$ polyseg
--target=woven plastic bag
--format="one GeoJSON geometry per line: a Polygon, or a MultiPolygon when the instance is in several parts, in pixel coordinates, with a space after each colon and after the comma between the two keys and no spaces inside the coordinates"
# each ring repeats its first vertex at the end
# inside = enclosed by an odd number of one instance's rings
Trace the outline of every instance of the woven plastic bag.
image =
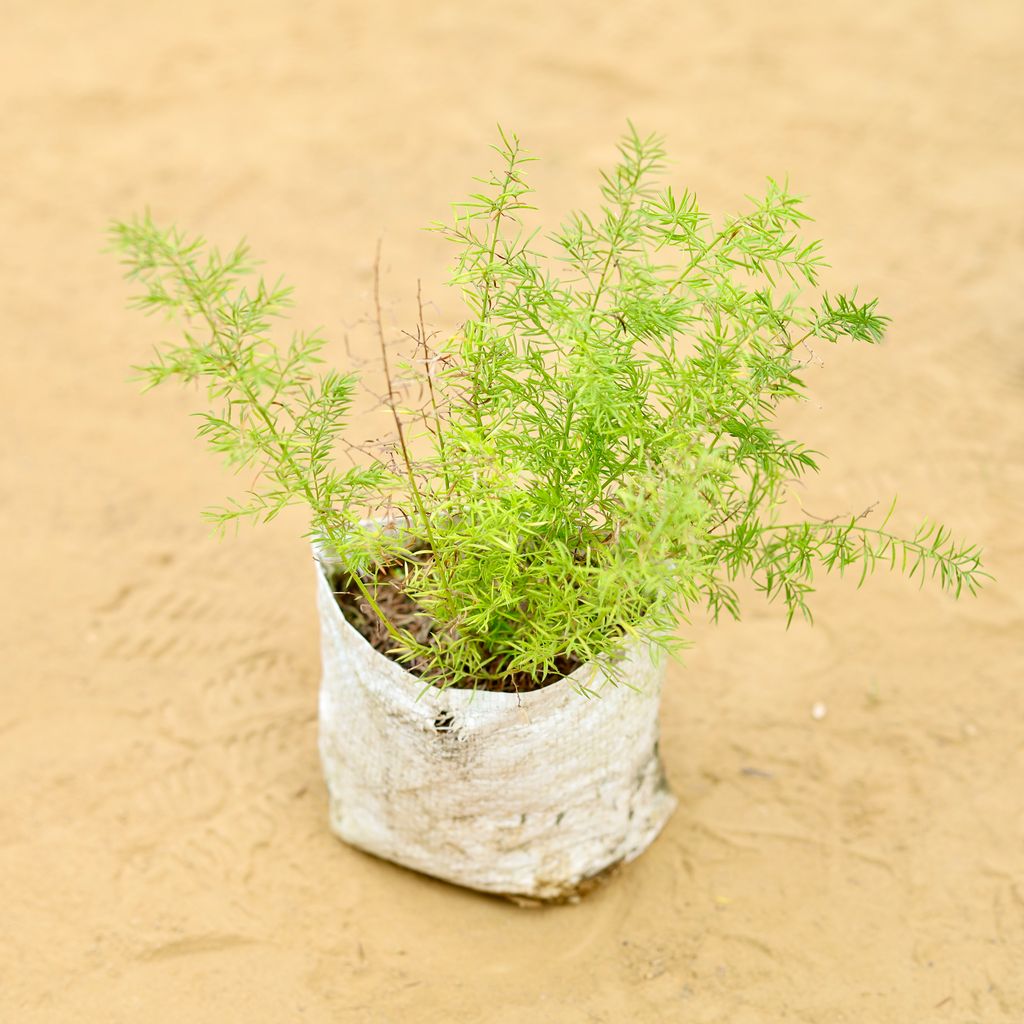
{"type": "Polygon", "coordinates": [[[523,694],[432,688],[372,647],[343,617],[323,566],[317,568],[323,670],[319,706],[319,746],[330,799],[330,826],[339,837],[356,847],[398,864],[457,884],[526,901],[573,901],[596,877],[642,853],[661,830],[677,803],[667,786],[658,752],[658,710],[664,663],[646,645],[632,644],[625,653],[618,686],[587,665],[557,683],[523,694]],[[600,695],[586,698],[574,687],[582,683],[600,695]]]}

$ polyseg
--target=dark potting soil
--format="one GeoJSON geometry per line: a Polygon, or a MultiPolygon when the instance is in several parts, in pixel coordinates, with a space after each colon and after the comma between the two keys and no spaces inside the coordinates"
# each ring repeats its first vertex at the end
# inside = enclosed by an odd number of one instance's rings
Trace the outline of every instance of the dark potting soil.
{"type": "MultiPolygon", "coordinates": [[[[345,618],[377,650],[400,664],[412,674],[429,681],[422,659],[399,661],[395,642],[380,618],[348,576],[341,575],[332,578],[332,586],[337,603],[345,618]]],[[[368,587],[382,612],[394,626],[408,630],[419,643],[429,643],[435,627],[435,621],[417,605],[404,588],[398,564],[379,568],[374,580],[368,587]]],[[[556,683],[582,665],[579,659],[561,655],[555,662],[555,671],[541,677],[531,676],[524,672],[505,673],[496,655],[488,667],[490,675],[479,680],[474,688],[487,691],[520,693],[534,691],[556,683]]]]}

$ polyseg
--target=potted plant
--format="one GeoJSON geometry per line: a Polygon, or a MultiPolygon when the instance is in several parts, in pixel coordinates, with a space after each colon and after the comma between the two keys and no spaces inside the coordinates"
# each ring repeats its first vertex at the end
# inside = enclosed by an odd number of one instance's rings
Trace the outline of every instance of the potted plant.
{"type": "Polygon", "coordinates": [[[258,482],[243,498],[209,514],[217,525],[271,518],[293,503],[309,507],[324,648],[319,739],[336,833],[356,846],[440,878],[525,900],[570,900],[605,871],[638,855],[656,836],[674,807],[657,755],[658,703],[663,657],[677,645],[677,618],[696,608],[739,617],[736,578],[744,577],[793,616],[807,616],[815,569],[865,576],[881,565],[936,582],[958,596],[983,582],[979,551],[931,523],[903,537],[864,515],[813,521],[783,513],[791,483],[817,467],[816,454],[772,425],[780,404],[804,396],[802,372],[814,341],[878,343],[887,324],[873,300],[819,292],[820,244],[800,238],[806,217],[800,198],[775,181],[745,212],[714,224],[690,193],[655,186],[664,156],[660,140],[629,129],[616,166],[602,176],[599,214],[574,213],[544,241],[524,226],[529,194],[519,140],[500,134],[500,169],[437,230],[457,246],[453,277],[467,308],[459,331],[437,343],[420,317],[409,358],[393,366],[380,311],[379,253],[375,278],[376,326],[394,434],[372,451],[345,441],[344,429],[357,384],[353,374],[320,370],[321,335],[297,332],[285,346],[271,341],[272,327],[290,307],[290,289],[257,276],[244,244],[226,254],[144,217],[112,227],[129,276],[143,286],[136,305],[182,318],[182,340],[161,346],[142,374],[151,386],[171,378],[204,384],[210,403],[198,433],[235,468],[256,468],[258,482]],[[356,457],[347,469],[336,458],[343,450],[356,457]]]}

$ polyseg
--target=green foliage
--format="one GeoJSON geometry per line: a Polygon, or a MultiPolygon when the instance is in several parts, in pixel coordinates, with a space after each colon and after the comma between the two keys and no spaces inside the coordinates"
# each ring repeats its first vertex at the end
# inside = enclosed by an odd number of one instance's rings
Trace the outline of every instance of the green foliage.
{"type": "Polygon", "coordinates": [[[129,277],[142,282],[146,289],[132,304],[148,313],[163,310],[184,320],[183,342],[159,346],[152,363],[138,369],[150,388],[172,378],[205,383],[211,410],[200,414],[199,434],[236,469],[258,467],[260,487],[247,493],[246,500],[207,514],[220,525],[244,518],[270,520],[290,504],[305,503],[313,513],[313,531],[331,535],[359,527],[358,509],[367,496],[389,486],[390,478],[380,465],[339,472],[334,464],[334,449],[352,401],[356,377],[332,372],[314,375],[325,340],[316,333],[296,333],[283,351],[269,337],[271,322],[282,317],[291,304],[291,289],[259,279],[250,291],[241,284],[255,269],[244,242],[226,257],[208,247],[202,238],[189,239],[176,230],[158,230],[148,215],[131,223],[113,225],[113,245],[123,253],[129,277]]]}
{"type": "Polygon", "coordinates": [[[984,578],[977,548],[954,543],[944,527],[926,525],[907,538],[874,526],[855,516],[844,520],[780,522],[791,483],[817,468],[816,454],[772,426],[779,403],[804,396],[802,374],[814,340],[879,342],[887,322],[871,299],[815,293],[823,260],[819,243],[800,236],[807,219],[801,199],[773,180],[745,212],[716,225],[691,195],[656,186],[665,155],[658,137],[642,137],[630,126],[614,169],[602,175],[598,213],[575,212],[546,240],[526,228],[530,191],[523,175],[528,161],[515,137],[500,135],[498,170],[437,229],[457,247],[452,279],[465,300],[466,318],[457,334],[433,348],[420,316],[415,351],[401,368],[428,398],[420,408],[404,408],[394,384],[377,300],[379,339],[396,433],[390,448],[342,474],[335,458],[356,382],[350,374],[314,373],[323,339],[297,333],[283,352],[270,340],[270,326],[290,304],[289,290],[256,277],[244,244],[227,256],[144,218],[112,229],[130,275],[145,285],[137,305],[184,318],[183,342],[164,346],[143,373],[151,385],[171,377],[205,382],[211,402],[199,432],[236,467],[256,466],[261,484],[242,501],[214,514],[216,522],[271,517],[295,501],[312,509],[312,531],[349,566],[364,597],[376,607],[368,567],[427,549],[405,569],[404,587],[436,624],[426,643],[385,620],[404,657],[417,662],[436,685],[469,685],[517,673],[543,677],[562,655],[612,664],[625,639],[635,635],[669,647],[678,617],[697,605],[739,616],[735,580],[747,576],[766,597],[807,618],[815,570],[857,573],[860,583],[880,564],[922,578],[930,574],[946,590],[974,592],[984,578]],[[359,529],[362,516],[401,509],[403,532],[359,529]]]}

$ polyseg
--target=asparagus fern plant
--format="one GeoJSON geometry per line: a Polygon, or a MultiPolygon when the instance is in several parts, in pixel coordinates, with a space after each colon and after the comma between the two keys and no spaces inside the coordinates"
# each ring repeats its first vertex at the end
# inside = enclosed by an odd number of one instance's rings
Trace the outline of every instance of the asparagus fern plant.
{"type": "Polygon", "coordinates": [[[808,218],[801,199],[775,180],[741,213],[715,223],[692,194],[658,186],[665,154],[659,137],[643,137],[631,127],[620,144],[620,161],[601,177],[599,212],[572,214],[548,236],[529,229],[528,160],[515,136],[500,134],[498,170],[437,229],[456,249],[452,279],[466,306],[460,330],[436,344],[420,316],[412,352],[392,367],[380,311],[379,268],[376,278],[376,321],[395,435],[348,470],[339,466],[347,417],[358,383],[354,374],[321,370],[322,336],[300,332],[280,344],[271,335],[292,304],[290,289],[259,277],[244,243],[227,254],[145,216],[111,228],[129,276],[143,285],[136,305],[180,318],[181,341],[160,346],[142,374],[151,386],[171,378],[204,384],[210,404],[198,431],[233,467],[258,469],[258,484],[240,500],[210,514],[220,526],[241,519],[267,520],[294,503],[309,507],[312,534],[348,567],[354,585],[391,635],[392,653],[439,686],[497,685],[509,677],[548,678],[564,660],[613,662],[629,637],[671,646],[679,615],[704,605],[712,616],[740,614],[735,581],[744,576],[792,617],[807,616],[815,571],[855,572],[860,582],[880,565],[937,583],[954,594],[973,593],[985,578],[976,546],[955,542],[946,528],[929,522],[904,537],[867,517],[793,520],[783,512],[793,481],[817,469],[817,455],[773,426],[780,405],[806,395],[802,372],[815,342],[879,342],[888,323],[872,300],[820,291],[821,245],[801,235],[808,218]],[[390,620],[376,599],[380,566],[400,566],[401,586],[433,624],[425,638],[390,620]],[[361,529],[362,519],[402,515],[400,532],[361,529]],[[395,384],[414,380],[423,403],[395,384]]]}

